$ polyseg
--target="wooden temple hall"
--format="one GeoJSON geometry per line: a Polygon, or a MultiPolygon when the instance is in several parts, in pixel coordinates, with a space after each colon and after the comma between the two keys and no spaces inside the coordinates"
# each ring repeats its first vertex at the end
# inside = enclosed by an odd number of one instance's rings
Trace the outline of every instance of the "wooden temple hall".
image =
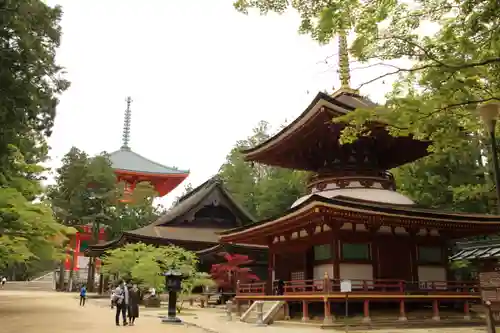
{"type": "Polygon", "coordinates": [[[474,281],[457,281],[448,263],[450,240],[498,232],[500,225],[500,216],[454,213],[421,208],[407,197],[397,192],[394,179],[389,170],[427,156],[430,142],[416,140],[411,137],[391,137],[382,123],[369,123],[370,135],[363,136],[351,144],[340,145],[338,141],[345,124],[332,122],[332,118],[344,115],[358,108],[375,108],[375,104],[349,87],[349,78],[346,60],[341,57],[342,88],[332,94],[318,93],[304,112],[296,119],[273,137],[259,145],[243,152],[245,160],[274,166],[310,172],[308,188],[310,193],[300,198],[281,217],[257,222],[221,233],[221,243],[268,246],[269,252],[267,281],[249,284],[239,284],[236,302],[262,300],[286,300],[285,311],[301,312],[303,320],[308,320],[313,310],[329,324],[337,315],[343,315],[346,296],[340,289],[342,279],[350,281],[351,289],[347,296],[352,307],[363,313],[364,321],[370,321],[370,311],[377,307],[393,307],[394,319],[406,320],[409,309],[428,307],[429,317],[439,321],[442,310],[452,305],[462,318],[470,319],[469,304],[480,299],[478,287],[474,281]]]}

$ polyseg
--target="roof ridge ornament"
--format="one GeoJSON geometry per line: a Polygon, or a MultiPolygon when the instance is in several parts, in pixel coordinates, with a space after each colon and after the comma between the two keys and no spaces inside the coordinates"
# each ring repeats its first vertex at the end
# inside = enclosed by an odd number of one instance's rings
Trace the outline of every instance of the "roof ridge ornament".
{"type": "Polygon", "coordinates": [[[341,85],[340,89],[337,90],[332,93],[332,97],[336,97],[343,93],[347,93],[359,95],[359,91],[351,88],[350,83],[350,78],[349,51],[347,39],[347,31],[343,29],[338,32],[338,44],[339,52],[338,50],[339,60],[339,73],[341,85]]]}
{"type": "Polygon", "coordinates": [[[125,100],[127,106],[124,115],[123,133],[122,136],[122,144],[121,149],[124,150],[130,150],[129,144],[130,140],[131,118],[131,110],[130,106],[132,101],[132,99],[129,95],[125,100]]]}

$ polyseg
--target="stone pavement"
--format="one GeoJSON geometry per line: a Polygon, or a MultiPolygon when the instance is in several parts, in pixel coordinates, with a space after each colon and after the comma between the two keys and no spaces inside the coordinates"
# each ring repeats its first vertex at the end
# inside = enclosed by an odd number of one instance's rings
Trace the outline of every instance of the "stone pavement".
{"type": "Polygon", "coordinates": [[[125,330],[130,333],[138,332],[159,333],[201,333],[206,332],[198,328],[181,325],[172,325],[162,324],[158,318],[149,316],[141,316],[137,321],[136,326],[130,327],[116,327],[114,323],[114,314],[111,309],[102,307],[90,301],[84,308],[80,307],[74,294],[34,291],[20,291],[0,290],[0,333],[71,333],[75,332],[96,333],[102,333],[119,332],[125,330]]]}

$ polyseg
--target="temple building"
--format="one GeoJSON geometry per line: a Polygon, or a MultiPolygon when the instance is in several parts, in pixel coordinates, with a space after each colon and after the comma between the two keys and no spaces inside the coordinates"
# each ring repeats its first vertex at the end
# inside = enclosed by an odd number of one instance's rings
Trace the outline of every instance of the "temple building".
{"type": "Polygon", "coordinates": [[[267,282],[241,285],[235,301],[270,300],[283,300],[287,308],[293,302],[301,303],[302,320],[309,320],[309,303],[322,303],[324,310],[324,324],[330,324],[337,313],[332,310],[331,303],[344,304],[346,293],[341,291],[341,281],[348,281],[350,288],[349,299],[354,303],[361,302],[365,322],[370,322],[370,302],[391,302],[398,305],[400,320],[407,320],[405,301],[420,301],[432,304],[433,319],[439,320],[440,304],[460,300],[464,305],[464,318],[469,318],[469,301],[479,299],[474,282],[455,280],[449,265],[449,241],[469,236],[496,233],[500,227],[500,216],[446,212],[421,208],[409,198],[396,191],[397,186],[389,170],[417,160],[426,156],[431,142],[417,140],[411,137],[393,137],[387,132],[385,124],[374,122],[366,124],[371,132],[350,144],[339,145],[340,134],[347,124],[331,120],[360,108],[376,108],[376,104],[349,87],[349,76],[345,35],[341,35],[339,48],[342,86],[332,94],[318,93],[303,113],[291,123],[265,142],[243,152],[245,160],[268,165],[311,172],[308,186],[310,193],[300,198],[280,217],[254,223],[221,233],[220,241],[226,244],[240,243],[267,246],[269,250],[267,282]]]}
{"type": "Polygon", "coordinates": [[[123,232],[119,238],[105,243],[90,245],[86,253],[90,256],[100,256],[107,250],[122,246],[127,243],[141,242],[146,244],[161,245],[175,245],[196,252],[200,259],[201,270],[209,272],[212,264],[223,260],[219,254],[224,252],[248,255],[254,262],[251,267],[255,274],[265,276],[267,269],[267,246],[248,246],[244,244],[219,244],[218,233],[243,226],[254,222],[253,217],[235,201],[225,188],[221,180],[216,176],[211,178],[179,199],[178,203],[163,215],[149,225],[138,229],[123,232]]]}

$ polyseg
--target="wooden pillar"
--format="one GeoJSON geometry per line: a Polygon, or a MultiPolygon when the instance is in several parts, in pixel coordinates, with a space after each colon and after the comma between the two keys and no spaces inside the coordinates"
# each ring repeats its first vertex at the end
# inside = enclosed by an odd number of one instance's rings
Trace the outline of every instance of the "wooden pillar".
{"type": "Polygon", "coordinates": [[[302,301],[302,321],[305,322],[309,320],[308,306],[308,302],[306,301],[302,301]]]}
{"type": "Polygon", "coordinates": [[[405,304],[404,299],[401,299],[400,302],[399,316],[398,320],[401,321],[407,321],[407,318],[405,308],[405,304]]]}
{"type": "Polygon", "coordinates": [[[471,319],[470,312],[469,301],[466,300],[464,303],[464,318],[465,320],[469,320],[471,319]]]}
{"type": "Polygon", "coordinates": [[[275,249],[270,246],[269,245],[268,256],[268,277],[266,285],[266,294],[268,295],[272,295],[273,293],[274,280],[275,276],[274,277],[275,265],[275,249]]]}
{"type": "Polygon", "coordinates": [[[432,306],[433,310],[433,315],[432,319],[436,321],[438,321],[440,320],[439,307],[439,301],[437,300],[433,300],[432,306]]]}
{"type": "Polygon", "coordinates": [[[333,272],[334,286],[337,286],[339,282],[340,278],[340,259],[339,242],[338,229],[336,229],[332,231],[334,236],[333,237],[333,244],[332,248],[333,256],[332,255],[333,261],[333,272]]]}
{"type": "Polygon", "coordinates": [[[324,300],[324,318],[323,325],[329,325],[333,323],[333,319],[331,313],[330,301],[326,298],[324,300]]]}
{"type": "Polygon", "coordinates": [[[412,282],[418,283],[419,279],[418,272],[418,245],[416,239],[416,231],[411,229],[410,234],[410,240],[411,244],[410,248],[411,250],[410,254],[411,272],[412,278],[412,282]]]}
{"type": "Polygon", "coordinates": [[[364,314],[362,322],[365,323],[369,323],[371,322],[370,313],[369,307],[370,301],[365,299],[363,303],[363,314],[364,314]]]}
{"type": "Polygon", "coordinates": [[[285,320],[289,320],[291,319],[290,316],[290,312],[289,303],[285,301],[284,306],[284,318],[285,320]]]}

